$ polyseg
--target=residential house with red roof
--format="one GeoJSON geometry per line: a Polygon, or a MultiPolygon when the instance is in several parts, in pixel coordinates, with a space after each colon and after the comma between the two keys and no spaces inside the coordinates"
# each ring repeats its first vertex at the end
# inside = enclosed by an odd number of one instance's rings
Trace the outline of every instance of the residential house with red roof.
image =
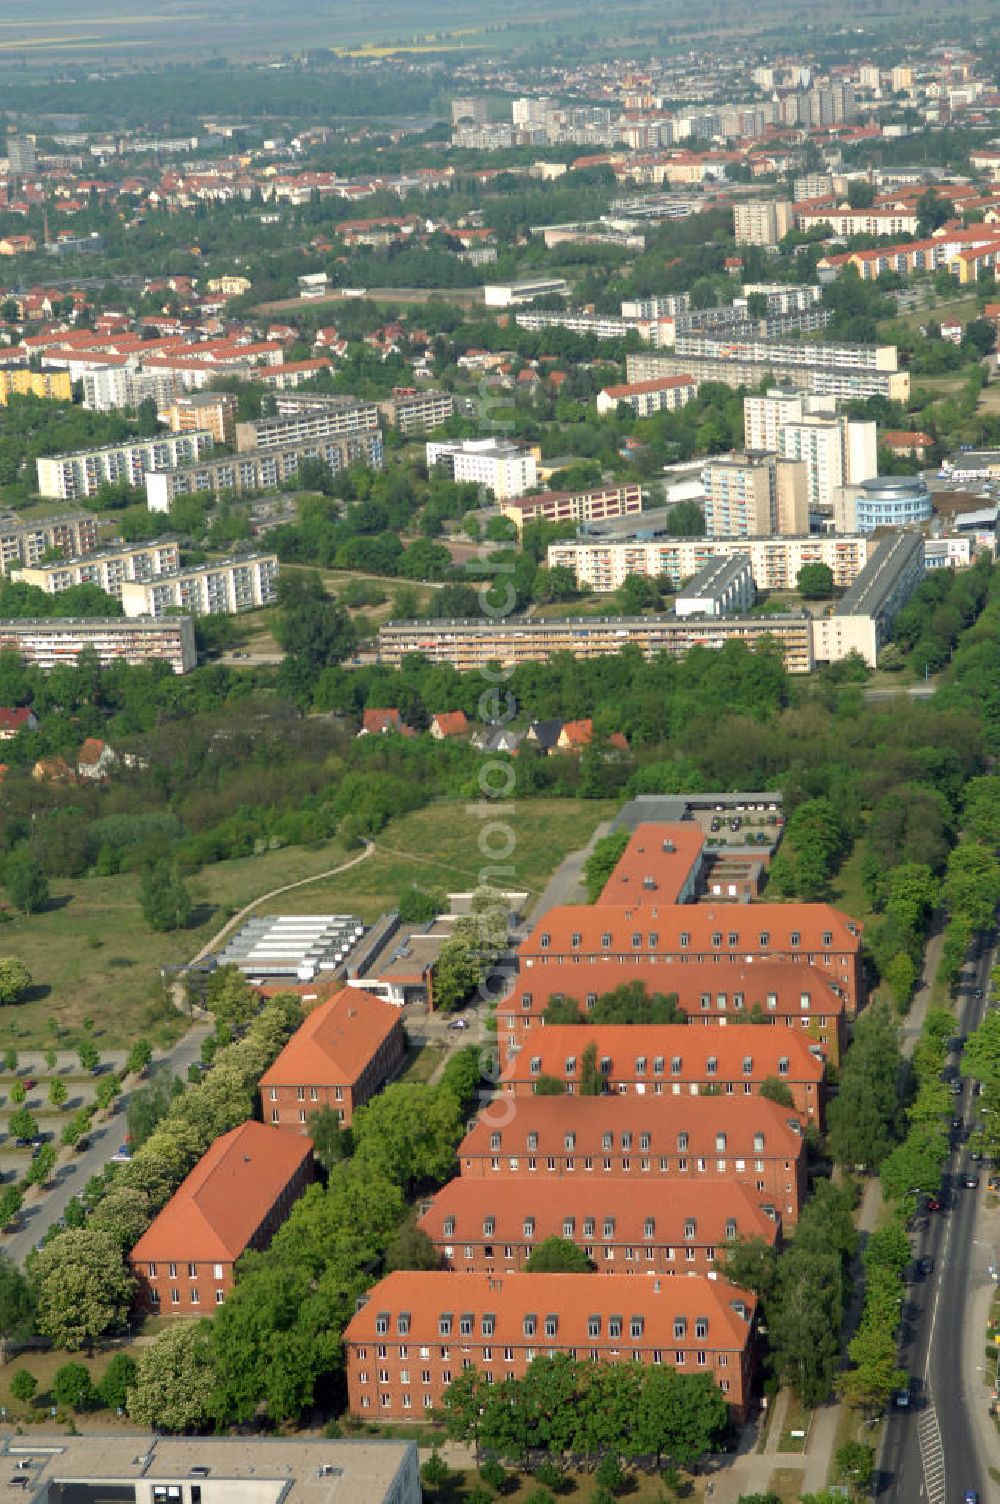
{"type": "Polygon", "coordinates": [[[343,1124],[350,1125],[355,1111],[366,1102],[400,1069],[405,1053],[406,1041],[399,1008],[359,988],[346,987],[314,1008],[261,1078],[263,1117],[274,1126],[305,1134],[309,1116],[324,1107],[333,1109],[343,1124]]]}
{"type": "Polygon", "coordinates": [[[754,1193],[743,1184],[728,1184],[724,1196],[708,1181],[651,1179],[638,1197],[633,1179],[625,1177],[578,1178],[566,1175],[545,1184],[544,1191],[528,1197],[523,1179],[457,1178],[448,1183],[424,1210],[418,1224],[441,1254],[445,1267],[459,1272],[510,1273],[522,1270],[533,1250],[550,1237],[567,1240],[582,1248],[598,1272],[605,1274],[706,1274],[717,1272],[717,1255],[733,1238],[757,1238],[775,1247],[780,1231],[777,1213],[767,1214],[754,1193]]]}
{"type": "Polygon", "coordinates": [[[99,738],[87,737],[77,753],[77,773],[80,779],[86,781],[101,781],[108,777],[118,762],[117,755],[109,744],[99,738]]]}
{"type": "Polygon", "coordinates": [[[469,731],[469,723],[464,711],[458,710],[449,712],[441,712],[434,715],[431,720],[429,730],[431,737],[437,740],[466,736],[469,731]]]}
{"type": "Polygon", "coordinates": [[[817,1047],[799,1032],[764,1028],[751,1024],[735,1024],[724,1029],[703,1030],[684,1025],[583,1025],[551,1025],[535,1031],[526,1046],[504,1067],[498,1084],[502,1093],[518,1098],[535,1094],[539,1081],[545,1078],[561,1083],[566,1094],[583,1094],[587,1050],[596,1050],[595,1064],[604,1093],[646,1096],[710,1094],[713,1098],[760,1094],[764,1081],[779,1081],[789,1088],[796,1112],[805,1121],[823,1127],[825,1066],[817,1047]]]}
{"type": "Polygon", "coordinates": [[[754,1375],[755,1295],[707,1277],[634,1279],[624,1275],[514,1273],[503,1277],[442,1271],[395,1271],[377,1283],[343,1334],[350,1412],[358,1418],[396,1420],[435,1409],[452,1380],[469,1364],[495,1382],[522,1377],[536,1356],[565,1353],[599,1362],[668,1363],[686,1372],[711,1374],[739,1418],[745,1414],[754,1375]]]}
{"type": "Polygon", "coordinates": [[[564,1096],[521,1098],[512,1116],[488,1107],[470,1128],[457,1150],[461,1176],[497,1180],[522,1179],[525,1209],[537,1203],[539,1193],[527,1183],[545,1181],[546,1188],[561,1176],[586,1182],[620,1176],[639,1183],[640,1198],[657,1179],[716,1186],[745,1185],[762,1205],[786,1227],[796,1223],[807,1189],[805,1142],[801,1123],[791,1110],[761,1096],[598,1096],[564,1096]]]}
{"type": "Polygon", "coordinates": [[[30,707],[0,707],[0,740],[6,740],[13,739],[20,731],[25,730],[33,731],[38,729],[39,721],[30,707]]]}
{"type": "Polygon", "coordinates": [[[400,711],[394,707],[365,709],[363,713],[362,725],[358,735],[383,734],[391,732],[402,732],[403,724],[400,711]]]}
{"type": "Polygon", "coordinates": [[[148,1312],[176,1315],[199,1315],[223,1303],[233,1284],[234,1263],[247,1248],[264,1249],[312,1178],[312,1141],[282,1133],[256,1121],[248,1121],[217,1138],[133,1248],[128,1260],[138,1282],[137,1303],[148,1312]]]}

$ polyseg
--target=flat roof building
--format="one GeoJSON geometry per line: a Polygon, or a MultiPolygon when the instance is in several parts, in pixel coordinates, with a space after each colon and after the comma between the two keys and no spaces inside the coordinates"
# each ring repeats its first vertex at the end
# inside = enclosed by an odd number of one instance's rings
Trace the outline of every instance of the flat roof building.
{"type": "Polygon", "coordinates": [[[441,464],[456,482],[477,484],[489,491],[498,503],[523,495],[537,483],[537,463],[535,453],[526,446],[504,439],[436,441],[426,443],[426,462],[429,469],[441,464]]]}
{"type": "Polygon", "coordinates": [[[225,559],[183,569],[173,568],[146,579],[123,583],[118,589],[126,617],[160,617],[170,610],[181,609],[194,615],[233,614],[273,604],[277,600],[278,560],[275,554],[225,559]]]}
{"type": "Polygon", "coordinates": [[[192,430],[188,432],[124,441],[119,444],[52,456],[39,457],[36,461],[38,493],[44,497],[68,499],[94,495],[105,485],[141,486],[147,472],[195,462],[211,451],[214,440],[208,430],[192,430]]]}
{"type": "Polygon", "coordinates": [[[487,284],[484,288],[484,302],[486,307],[502,308],[531,303],[535,298],[545,295],[566,295],[570,289],[566,279],[550,277],[530,279],[498,284],[487,284]]]}
{"type": "Polygon", "coordinates": [[[879,529],[898,529],[921,524],[930,520],[933,515],[933,500],[924,476],[876,476],[863,481],[858,485],[843,486],[834,492],[834,520],[838,532],[867,533],[879,529]]]}
{"type": "Polygon", "coordinates": [[[363,463],[374,469],[383,467],[382,434],[377,429],[343,436],[315,438],[288,445],[204,459],[178,467],[158,466],[145,475],[147,506],[152,511],[167,512],[176,496],[198,492],[274,490],[296,477],[301,459],[314,457],[325,461],[334,473],[354,463],[363,463]]]}
{"type": "Polygon", "coordinates": [[[598,487],[579,492],[553,491],[508,498],[500,502],[500,513],[515,523],[519,533],[525,524],[536,521],[590,523],[608,518],[629,516],[641,513],[643,506],[642,486],[637,482],[598,487]]]}
{"type": "Polygon", "coordinates": [[[75,666],[81,652],[87,649],[96,652],[102,667],[121,662],[136,667],[150,661],[165,661],[175,673],[187,673],[196,666],[197,656],[192,619],[180,616],[156,621],[146,618],[56,618],[0,620],[0,652],[15,652],[27,663],[47,671],[59,665],[75,666]]]}
{"type": "Polygon", "coordinates": [[[818,661],[838,661],[851,652],[858,652],[869,666],[875,666],[880,652],[889,637],[896,616],[922,581],[925,570],[924,541],[919,532],[903,531],[882,540],[872,558],[847,592],[835,605],[831,615],[816,618],[814,624],[814,652],[818,661]]]}
{"type": "Polygon", "coordinates": [[[334,972],[340,968],[349,952],[362,935],[365,927],[358,918],[342,915],[275,915],[250,918],[218,953],[218,966],[235,965],[249,977],[272,978],[287,977],[309,982],[321,971],[334,972]]]}
{"type": "Polygon", "coordinates": [[[647,512],[627,526],[633,537],[582,536],[575,540],[560,540],[548,545],[547,567],[563,566],[572,570],[579,588],[600,593],[616,591],[631,574],[667,579],[675,589],[716,559],[741,555],[749,557],[756,587],[766,590],[794,590],[799,572],[805,564],[824,563],[831,569],[836,587],[843,589],[853,583],[877,547],[877,541],[869,535],[824,534],[757,538],[659,536],[659,525],[652,521],[658,514],[647,512]],[[644,537],[646,527],[653,527],[653,536],[644,537]]]}
{"type": "Polygon", "coordinates": [[[416,1443],[410,1441],[307,1438],[168,1436],[106,1433],[72,1436],[65,1433],[7,1437],[1,1453],[9,1466],[23,1468],[33,1504],[145,1504],[301,1504],[341,1504],[355,1500],[370,1504],[422,1504],[416,1443]]]}
{"type": "MultiPolygon", "coordinates": [[[[9,577],[53,595],[83,584],[92,584],[120,601],[127,581],[151,581],[158,576],[179,570],[181,548],[175,539],[162,539],[146,544],[133,544],[91,552],[81,557],[12,568],[9,577]]],[[[125,611],[127,615],[155,613],[125,611]]]]}
{"type": "Polygon", "coordinates": [[[706,616],[715,617],[733,614],[745,615],[753,605],[756,597],[750,557],[744,554],[736,554],[716,559],[705,566],[677,595],[674,606],[677,617],[706,616]]]}

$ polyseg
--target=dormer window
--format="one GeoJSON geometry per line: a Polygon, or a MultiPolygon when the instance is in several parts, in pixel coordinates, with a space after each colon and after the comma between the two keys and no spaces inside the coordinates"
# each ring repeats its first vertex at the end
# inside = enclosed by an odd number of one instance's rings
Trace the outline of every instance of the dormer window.
{"type": "Polygon", "coordinates": [[[651,1143],[650,1133],[644,1131],[640,1136],[640,1142],[639,1146],[641,1151],[645,1153],[649,1151],[651,1143]]]}
{"type": "Polygon", "coordinates": [[[491,1313],[487,1313],[482,1316],[481,1321],[481,1332],[484,1337],[492,1337],[495,1332],[495,1314],[491,1313]]]}
{"type": "Polygon", "coordinates": [[[725,1227],[725,1235],[727,1240],[733,1240],[737,1235],[737,1224],[735,1219],[731,1218],[727,1220],[725,1227]]]}
{"type": "Polygon", "coordinates": [[[766,999],[766,1003],[768,1010],[774,1012],[777,1007],[777,994],[773,992],[769,992],[766,999]]]}
{"type": "Polygon", "coordinates": [[[602,1135],[602,1149],[606,1151],[610,1150],[613,1146],[613,1134],[610,1132],[604,1132],[602,1135]]]}
{"type": "Polygon", "coordinates": [[[655,1219],[651,1217],[647,1217],[644,1221],[644,1238],[651,1238],[655,1236],[655,1219]]]}
{"type": "Polygon", "coordinates": [[[646,1074],[647,1064],[647,1057],[643,1056],[638,1056],[635,1062],[635,1072],[638,1077],[646,1074]]]}
{"type": "Polygon", "coordinates": [[[525,1011],[530,1011],[533,1004],[533,994],[529,993],[522,994],[521,1002],[522,1010],[525,1011]]]}
{"type": "Polygon", "coordinates": [[[536,1335],[537,1323],[537,1317],[533,1314],[526,1314],[523,1319],[523,1335],[526,1337],[533,1337],[536,1335]]]}
{"type": "Polygon", "coordinates": [[[716,1135],[715,1143],[717,1153],[725,1153],[727,1145],[727,1137],[725,1132],[718,1132],[716,1135]]]}
{"type": "Polygon", "coordinates": [[[711,994],[702,992],[700,1000],[701,1007],[703,1011],[709,1010],[711,1006],[711,994]]]}
{"type": "Polygon", "coordinates": [[[762,1133],[758,1133],[754,1135],[754,1149],[755,1153],[761,1153],[764,1151],[765,1143],[765,1135],[762,1133]]]}
{"type": "Polygon", "coordinates": [[[609,950],[612,943],[612,938],[611,934],[606,932],[607,933],[602,934],[601,941],[602,949],[609,950]]]}
{"type": "Polygon", "coordinates": [[[656,1056],[653,1060],[653,1075],[662,1075],[665,1067],[665,1059],[661,1056],[656,1056]]]}
{"type": "Polygon", "coordinates": [[[690,934],[687,932],[681,932],[679,936],[679,944],[680,948],[688,948],[690,944],[690,934]]]}
{"type": "Polygon", "coordinates": [[[564,1139],[564,1146],[566,1150],[571,1152],[575,1149],[576,1141],[576,1136],[575,1132],[571,1131],[565,1134],[564,1139]]]}
{"type": "Polygon", "coordinates": [[[832,932],[823,932],[822,939],[823,946],[829,948],[832,944],[832,932]]]}
{"type": "Polygon", "coordinates": [[[459,1330],[461,1336],[468,1337],[473,1335],[474,1323],[474,1316],[470,1313],[463,1313],[460,1317],[460,1325],[459,1330]]]}
{"type": "Polygon", "coordinates": [[[708,1332],[708,1319],[705,1317],[697,1317],[695,1324],[695,1335],[697,1339],[703,1339],[707,1338],[708,1332]]]}
{"type": "Polygon", "coordinates": [[[641,933],[633,933],[631,937],[631,944],[634,950],[641,948],[642,942],[642,938],[641,933]]]}
{"type": "Polygon", "coordinates": [[[684,1238],[689,1241],[694,1239],[696,1234],[696,1223],[695,1219],[686,1219],[684,1226],[684,1238]]]}
{"type": "Polygon", "coordinates": [[[530,1131],[527,1136],[527,1150],[534,1153],[538,1148],[538,1135],[537,1131],[530,1131]]]}
{"type": "Polygon", "coordinates": [[[742,1067],[744,1076],[751,1076],[753,1073],[753,1057],[747,1055],[743,1060],[743,1065],[742,1067]]]}
{"type": "Polygon", "coordinates": [[[601,1329],[601,1319],[599,1315],[591,1315],[588,1319],[588,1337],[595,1338],[599,1337],[601,1329]]]}
{"type": "Polygon", "coordinates": [[[390,1321],[390,1314],[387,1312],[379,1312],[376,1318],[375,1328],[378,1335],[384,1335],[388,1333],[390,1321]]]}
{"type": "Polygon", "coordinates": [[[594,1218],[589,1217],[584,1220],[583,1229],[583,1236],[586,1238],[592,1238],[595,1234],[596,1223],[594,1218]]]}
{"type": "Polygon", "coordinates": [[[712,948],[717,949],[722,945],[722,937],[721,932],[714,932],[711,938],[712,948]]]}
{"type": "Polygon", "coordinates": [[[677,1147],[679,1152],[687,1152],[689,1145],[689,1136],[687,1132],[679,1132],[677,1139],[677,1147]]]}
{"type": "Polygon", "coordinates": [[[492,1215],[483,1219],[483,1236],[488,1237],[494,1236],[495,1231],[495,1219],[492,1215]]]}
{"type": "Polygon", "coordinates": [[[658,945],[658,933],[652,931],[648,936],[648,946],[650,950],[655,950],[658,945]]]}
{"type": "Polygon", "coordinates": [[[728,934],[727,941],[729,948],[734,948],[738,946],[739,942],[739,937],[737,932],[729,932],[728,934]]]}
{"type": "Polygon", "coordinates": [[[676,1317],[673,1323],[673,1334],[675,1340],[682,1340],[686,1337],[687,1325],[686,1318],[682,1317],[676,1317]]]}
{"type": "Polygon", "coordinates": [[[572,1239],[575,1232],[575,1217],[569,1216],[564,1218],[563,1227],[563,1236],[568,1239],[572,1239]]]}
{"type": "Polygon", "coordinates": [[[597,999],[597,994],[593,992],[587,992],[585,1000],[585,1005],[588,1010],[590,1010],[595,1006],[597,999]]]}
{"type": "Polygon", "coordinates": [[[540,1075],[542,1062],[540,1056],[535,1056],[530,1059],[529,1067],[531,1075],[540,1075]]]}
{"type": "Polygon", "coordinates": [[[523,1227],[523,1235],[527,1238],[533,1237],[535,1230],[535,1219],[532,1215],[524,1218],[523,1227]]]}
{"type": "Polygon", "coordinates": [[[576,1056],[567,1056],[565,1060],[565,1074],[568,1076],[573,1076],[576,1071],[576,1056]]]}
{"type": "Polygon", "coordinates": [[[805,992],[800,995],[800,1010],[807,1013],[810,1009],[811,1003],[811,998],[809,993],[805,992]]]}
{"type": "Polygon", "coordinates": [[[547,950],[550,946],[550,936],[547,932],[540,935],[540,949],[547,950]]]}
{"type": "Polygon", "coordinates": [[[717,1057],[710,1057],[707,1058],[706,1065],[706,1074],[710,1077],[714,1077],[717,1073],[717,1057]]]}
{"type": "Polygon", "coordinates": [[[440,1316],[438,1325],[439,1335],[444,1336],[450,1336],[452,1331],[452,1322],[453,1318],[451,1313],[445,1313],[440,1316]]]}
{"type": "Polygon", "coordinates": [[[574,933],[571,937],[571,947],[574,949],[579,949],[582,942],[582,935],[579,933],[574,933]]]}
{"type": "Polygon", "coordinates": [[[678,1056],[674,1056],[671,1060],[671,1074],[678,1077],[682,1071],[682,1057],[678,1056]]]}
{"type": "Polygon", "coordinates": [[[631,1150],[632,1146],[632,1133],[628,1130],[624,1130],[621,1135],[621,1148],[626,1151],[631,1150]]]}
{"type": "Polygon", "coordinates": [[[548,1314],[545,1319],[545,1334],[546,1338],[553,1339],[557,1336],[558,1328],[558,1316],[555,1314],[548,1314]]]}
{"type": "Polygon", "coordinates": [[[770,937],[769,932],[761,932],[759,935],[759,944],[761,948],[767,948],[770,943],[770,937]]]}
{"type": "Polygon", "coordinates": [[[792,931],[790,937],[790,944],[793,950],[799,948],[801,944],[801,936],[799,931],[792,931]]]}
{"type": "Polygon", "coordinates": [[[604,1218],[603,1227],[603,1234],[604,1238],[613,1238],[615,1231],[615,1218],[604,1218]]]}
{"type": "Polygon", "coordinates": [[[642,1338],[644,1330],[644,1318],[641,1316],[633,1316],[630,1321],[630,1335],[632,1339],[637,1339],[642,1338]]]}
{"type": "Polygon", "coordinates": [[[608,1335],[610,1339],[620,1339],[622,1334],[623,1320],[621,1316],[611,1315],[608,1319],[608,1335]]]}
{"type": "Polygon", "coordinates": [[[780,1057],[778,1063],[778,1070],[779,1076],[788,1076],[790,1067],[789,1057],[780,1057]]]}
{"type": "Polygon", "coordinates": [[[498,1132],[492,1132],[490,1139],[490,1144],[491,1150],[496,1151],[500,1150],[501,1146],[501,1134],[498,1132]]]}

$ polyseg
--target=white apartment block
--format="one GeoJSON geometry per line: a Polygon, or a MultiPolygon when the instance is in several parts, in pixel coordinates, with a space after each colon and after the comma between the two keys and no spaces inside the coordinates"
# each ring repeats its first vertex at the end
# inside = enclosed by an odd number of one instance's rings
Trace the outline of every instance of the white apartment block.
{"type": "Polygon", "coordinates": [[[277,598],[278,558],[273,554],[221,560],[191,568],[179,569],[144,580],[136,580],[122,585],[121,598],[125,617],[161,617],[168,611],[180,609],[193,615],[234,614],[274,603],[277,598]]]}
{"type": "Polygon", "coordinates": [[[24,662],[47,671],[58,666],[76,666],[80,653],[87,649],[95,651],[102,666],[123,662],[130,666],[139,666],[151,660],[163,660],[179,675],[195,668],[197,660],[193,624],[190,617],[177,616],[161,620],[43,618],[0,621],[0,651],[17,653],[24,662]]]}
{"type": "Polygon", "coordinates": [[[76,585],[91,584],[120,600],[126,583],[132,581],[148,581],[161,574],[177,570],[180,564],[180,548],[174,540],[163,540],[144,545],[137,545],[97,552],[81,557],[13,569],[10,577],[21,582],[41,589],[48,594],[58,594],[76,585]]]}
{"type": "Polygon", "coordinates": [[[430,431],[447,421],[455,414],[455,399],[452,392],[417,388],[395,388],[391,398],[380,400],[378,406],[384,417],[404,435],[430,431]]]}
{"type": "Polygon", "coordinates": [[[623,484],[596,488],[580,492],[544,492],[500,502],[500,509],[502,515],[515,522],[519,535],[525,524],[538,521],[588,523],[641,513],[643,506],[642,487],[637,481],[623,484]]]}
{"type": "Polygon", "coordinates": [[[321,408],[308,400],[296,405],[294,398],[286,397],[281,400],[281,409],[277,416],[235,423],[236,448],[239,453],[252,452],[292,446],[326,438],[378,430],[379,409],[375,402],[361,402],[354,397],[328,398],[321,408]]]}
{"type": "Polygon", "coordinates": [[[802,392],[789,388],[772,388],[764,395],[748,396],[744,398],[744,439],[746,450],[778,452],[778,432],[785,424],[800,421],[809,409],[805,406],[807,399],[802,392]]]}
{"type": "Polygon", "coordinates": [[[93,514],[82,512],[54,516],[25,522],[14,512],[0,514],[0,574],[7,575],[20,565],[36,566],[47,553],[58,552],[66,558],[93,552],[98,548],[98,520],[93,514]]]}
{"type": "MultiPolygon", "coordinates": [[[[748,356],[741,353],[744,347],[737,339],[727,343],[711,341],[716,354],[694,354],[686,345],[693,336],[683,336],[686,348],[683,354],[647,351],[630,353],[626,362],[627,380],[633,382],[670,374],[688,374],[698,382],[717,381],[736,389],[741,387],[758,388],[764,381],[774,380],[817,397],[847,400],[883,396],[895,401],[907,402],[910,389],[910,372],[875,367],[867,363],[838,366],[823,358],[822,353],[832,348],[817,342],[801,342],[793,358],[785,359],[762,348],[761,353],[748,356]]],[[[773,349],[788,349],[787,344],[773,349]]]]}
{"type": "Polygon", "coordinates": [[[665,295],[622,301],[620,310],[622,317],[628,319],[655,320],[667,318],[674,318],[690,309],[690,294],[686,292],[671,295],[665,295]]]}
{"type": "Polygon", "coordinates": [[[603,416],[617,412],[619,404],[627,404],[637,418],[645,418],[661,411],[677,411],[697,394],[697,384],[689,377],[682,375],[663,377],[639,383],[626,383],[605,388],[596,396],[596,411],[603,416]]]}
{"type": "Polygon", "coordinates": [[[192,431],[181,434],[169,434],[151,438],[127,440],[119,444],[65,454],[38,458],[36,464],[38,492],[42,497],[68,500],[97,494],[104,485],[142,486],[147,470],[170,469],[195,462],[210,452],[213,446],[212,434],[207,431],[192,431]]]}
{"type": "Polygon", "coordinates": [[[794,215],[791,200],[745,200],[734,205],[734,237],[737,243],[764,246],[775,245],[794,228],[794,215]]]}
{"type": "Polygon", "coordinates": [[[810,509],[832,514],[835,492],[844,484],[857,483],[877,475],[876,423],[855,421],[842,417],[807,416],[785,424],[778,429],[778,454],[784,458],[805,462],[810,509]],[[846,479],[850,471],[853,480],[846,479]]]}
{"type": "Polygon", "coordinates": [[[529,449],[506,440],[487,439],[458,442],[428,442],[425,447],[428,470],[438,464],[445,465],[454,481],[476,484],[486,488],[498,502],[523,495],[537,484],[537,466],[535,454],[529,449]]]}
{"type": "Polygon", "coordinates": [[[675,590],[717,558],[745,555],[750,558],[752,575],[761,590],[794,590],[800,568],[807,564],[824,563],[831,569],[837,588],[848,588],[867,563],[877,543],[870,536],[845,534],[758,538],[670,538],[616,541],[566,540],[552,543],[547,550],[547,567],[562,566],[572,571],[579,589],[599,593],[616,592],[631,574],[666,579],[675,590]]]}

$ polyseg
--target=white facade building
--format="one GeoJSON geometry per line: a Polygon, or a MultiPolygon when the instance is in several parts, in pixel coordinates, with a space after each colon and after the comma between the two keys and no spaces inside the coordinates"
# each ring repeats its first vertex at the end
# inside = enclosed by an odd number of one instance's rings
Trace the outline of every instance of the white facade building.
{"type": "Polygon", "coordinates": [[[497,502],[524,495],[538,483],[536,455],[529,449],[506,440],[487,439],[458,442],[428,442],[425,447],[428,469],[438,464],[446,466],[455,481],[478,484],[489,490],[497,502]]]}
{"type": "Polygon", "coordinates": [[[125,617],[160,617],[170,610],[181,609],[195,615],[232,614],[272,604],[277,600],[278,558],[270,553],[218,561],[193,568],[181,569],[146,580],[124,583],[120,592],[125,617]]]}

